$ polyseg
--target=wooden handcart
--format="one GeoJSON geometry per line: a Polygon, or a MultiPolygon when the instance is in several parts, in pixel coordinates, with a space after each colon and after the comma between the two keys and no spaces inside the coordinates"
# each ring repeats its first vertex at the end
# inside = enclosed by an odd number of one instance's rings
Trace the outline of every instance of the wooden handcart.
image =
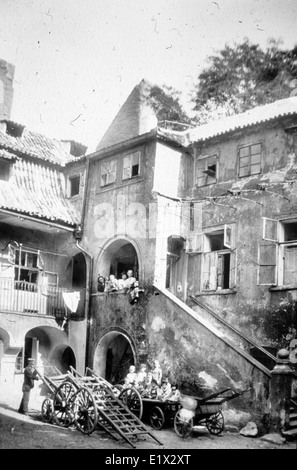
{"type": "Polygon", "coordinates": [[[84,434],[90,434],[98,428],[104,431],[111,437],[117,440],[121,437],[134,448],[136,447],[135,443],[139,437],[147,435],[153,438],[158,444],[162,444],[145,426],[135,414],[114,394],[112,385],[87,367],[85,376],[80,375],[75,369],[71,367],[67,374],[61,374],[55,367],[49,366],[53,369],[47,369],[42,377],[43,381],[50,391],[50,396],[44,400],[41,411],[43,419],[47,422],[57,424],[64,427],[74,424],[78,430],[84,434]]]}
{"type": "Polygon", "coordinates": [[[208,430],[211,434],[218,435],[222,433],[224,429],[224,417],[221,408],[223,403],[235,398],[251,389],[248,389],[240,392],[236,392],[230,388],[214,393],[203,398],[193,397],[197,405],[195,410],[193,411],[194,415],[192,417],[190,411],[183,408],[178,410],[174,418],[174,428],[177,435],[183,438],[189,436],[194,427],[200,425],[205,425],[208,430]]]}

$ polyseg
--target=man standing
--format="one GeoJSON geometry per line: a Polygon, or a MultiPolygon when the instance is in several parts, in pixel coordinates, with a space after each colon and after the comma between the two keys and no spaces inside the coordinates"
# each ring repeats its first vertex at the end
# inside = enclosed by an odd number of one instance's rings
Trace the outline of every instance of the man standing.
{"type": "Polygon", "coordinates": [[[34,380],[39,380],[39,375],[36,369],[35,368],[35,363],[34,359],[30,358],[28,360],[28,364],[24,371],[24,380],[22,388],[23,394],[23,396],[18,412],[22,414],[28,415],[28,409],[30,394],[31,389],[34,387],[34,380]]]}

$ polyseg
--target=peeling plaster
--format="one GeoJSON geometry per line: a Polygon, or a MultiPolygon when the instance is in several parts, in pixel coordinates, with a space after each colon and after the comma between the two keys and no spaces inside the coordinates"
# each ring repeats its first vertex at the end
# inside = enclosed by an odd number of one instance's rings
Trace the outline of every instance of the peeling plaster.
{"type": "Polygon", "coordinates": [[[199,371],[198,377],[203,379],[209,387],[210,388],[214,388],[218,381],[210,375],[208,374],[204,371],[200,372],[199,371]]]}
{"type": "Polygon", "coordinates": [[[157,332],[161,330],[165,329],[166,325],[164,321],[160,318],[162,317],[155,317],[152,322],[151,327],[153,330],[157,332]]]}

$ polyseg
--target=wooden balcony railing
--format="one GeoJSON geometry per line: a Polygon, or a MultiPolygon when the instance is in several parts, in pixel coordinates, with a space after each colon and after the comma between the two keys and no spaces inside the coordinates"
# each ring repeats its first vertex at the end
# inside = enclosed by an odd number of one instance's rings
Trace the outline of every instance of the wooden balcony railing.
{"type": "Polygon", "coordinates": [[[76,312],[71,312],[66,306],[63,297],[63,292],[73,292],[78,290],[73,290],[61,287],[45,286],[23,281],[14,281],[7,279],[0,279],[0,311],[5,311],[17,313],[24,313],[46,315],[62,319],[65,315],[69,318],[78,319],[84,317],[84,309],[85,289],[79,289],[80,299],[76,312]]]}

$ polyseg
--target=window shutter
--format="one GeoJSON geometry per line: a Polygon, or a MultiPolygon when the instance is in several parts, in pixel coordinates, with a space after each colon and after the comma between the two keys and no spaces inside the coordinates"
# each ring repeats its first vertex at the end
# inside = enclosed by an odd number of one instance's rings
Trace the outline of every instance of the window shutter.
{"type": "Polygon", "coordinates": [[[231,249],[232,237],[232,228],[230,226],[226,225],[224,225],[224,246],[230,249],[231,249]]]}
{"type": "Polygon", "coordinates": [[[9,244],[8,245],[8,261],[12,264],[14,265],[15,264],[16,256],[16,249],[13,245],[9,244]]]}
{"type": "Polygon", "coordinates": [[[216,290],[217,282],[216,269],[217,257],[217,253],[215,252],[210,252],[208,253],[204,253],[203,255],[202,274],[202,290],[216,290]]]}
{"type": "Polygon", "coordinates": [[[44,261],[42,253],[41,253],[39,249],[38,251],[37,258],[37,267],[39,270],[43,270],[44,268],[44,261]]]}
{"type": "Polygon", "coordinates": [[[199,253],[203,252],[203,245],[204,235],[203,233],[199,233],[197,234],[190,234],[187,239],[186,242],[186,252],[189,253],[199,253]]]}
{"type": "Polygon", "coordinates": [[[257,285],[276,285],[276,244],[258,244],[258,280],[257,285]]]}
{"type": "Polygon", "coordinates": [[[235,287],[236,287],[237,268],[237,255],[236,251],[232,251],[230,255],[230,269],[229,284],[229,288],[231,289],[235,287]]]}
{"type": "Polygon", "coordinates": [[[278,240],[278,220],[263,217],[263,239],[269,241],[277,242],[278,240]]]}

